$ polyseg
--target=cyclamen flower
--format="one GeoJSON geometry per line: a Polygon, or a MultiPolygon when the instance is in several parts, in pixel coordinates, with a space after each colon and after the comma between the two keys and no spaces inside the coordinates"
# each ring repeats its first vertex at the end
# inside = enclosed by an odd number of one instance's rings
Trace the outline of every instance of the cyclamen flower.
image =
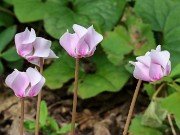
{"type": "Polygon", "coordinates": [[[31,31],[30,31],[26,28],[24,32],[19,33],[15,35],[15,43],[17,51],[18,54],[22,57],[23,57],[29,61],[29,62],[38,66],[40,66],[40,58],[48,59],[49,58],[58,58],[52,50],[50,49],[51,45],[51,41],[45,39],[41,37],[36,37],[36,35],[34,29],[31,28],[31,31]]]}
{"type": "Polygon", "coordinates": [[[164,76],[168,76],[166,75],[170,74],[171,68],[171,63],[169,59],[170,59],[170,54],[169,52],[165,50],[166,51],[161,51],[161,45],[158,45],[156,49],[157,50],[151,50],[151,52],[147,52],[144,56],[141,56],[136,58],[137,62],[129,62],[135,66],[135,68],[133,74],[136,79],[139,79],[145,81],[151,82],[159,80],[164,76]]]}
{"type": "Polygon", "coordinates": [[[93,55],[95,50],[96,50],[96,46],[102,41],[103,37],[101,34],[97,33],[93,27],[94,26],[91,26],[87,29],[79,25],[75,24],[73,26],[73,30],[76,32],[72,34],[67,31],[68,32],[64,33],[60,39],[60,45],[67,51],[69,55],[75,58],[89,57],[93,55]]]}
{"type": "Polygon", "coordinates": [[[29,68],[25,71],[27,72],[21,72],[16,69],[9,75],[7,77],[5,81],[5,82],[9,88],[10,87],[13,90],[16,96],[22,98],[27,97],[31,97],[35,96],[39,93],[43,86],[45,82],[45,78],[35,69],[31,68],[29,68]]]}

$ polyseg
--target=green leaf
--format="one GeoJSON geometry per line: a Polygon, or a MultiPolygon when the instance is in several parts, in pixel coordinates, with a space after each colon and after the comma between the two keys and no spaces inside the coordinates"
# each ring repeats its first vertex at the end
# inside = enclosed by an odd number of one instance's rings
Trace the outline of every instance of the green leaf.
{"type": "Polygon", "coordinates": [[[15,47],[13,47],[9,49],[3,53],[2,53],[1,57],[7,61],[11,62],[16,61],[22,58],[17,54],[15,47]]]}
{"type": "Polygon", "coordinates": [[[35,122],[30,120],[28,120],[24,122],[24,127],[29,131],[34,131],[35,127],[35,122]]]}
{"type": "Polygon", "coordinates": [[[180,76],[180,64],[177,65],[177,66],[173,68],[171,73],[170,76],[170,77],[174,78],[180,76]]]}
{"type": "Polygon", "coordinates": [[[21,69],[23,66],[24,60],[23,59],[19,59],[19,60],[11,62],[8,62],[7,65],[9,67],[12,69],[17,68],[15,69],[21,70],[21,69]]]}
{"type": "Polygon", "coordinates": [[[144,114],[142,117],[142,123],[143,125],[155,128],[161,127],[163,123],[163,120],[166,118],[167,112],[166,110],[162,109],[157,100],[156,101],[152,100],[154,101],[151,101],[150,105],[149,105],[144,114]]]}
{"type": "Polygon", "coordinates": [[[3,50],[6,46],[7,45],[8,45],[13,38],[16,32],[16,26],[13,26],[9,27],[0,33],[0,52],[4,51],[3,50]]]}
{"type": "Polygon", "coordinates": [[[4,71],[4,69],[1,59],[0,61],[0,75],[2,75],[4,71]]]}
{"type": "Polygon", "coordinates": [[[55,119],[51,117],[47,117],[48,124],[53,131],[58,131],[59,129],[58,123],[57,123],[55,119]]]}
{"type": "Polygon", "coordinates": [[[46,84],[49,88],[54,89],[56,89],[62,87],[62,85],[70,79],[74,77],[74,67],[75,63],[73,58],[72,58],[66,54],[63,54],[60,56],[60,60],[56,60],[53,64],[44,71],[44,75],[46,79],[46,84]]]}
{"type": "Polygon", "coordinates": [[[69,132],[70,132],[71,128],[71,124],[64,124],[59,130],[57,133],[60,134],[65,134],[69,132]]]}
{"type": "Polygon", "coordinates": [[[72,30],[72,25],[75,23],[85,26],[94,25],[99,28],[99,27],[103,30],[109,30],[113,28],[113,27],[118,21],[121,15],[126,2],[125,3],[125,0],[118,1],[120,0],[103,0],[105,1],[99,0],[77,0],[79,1],[71,2],[73,9],[68,8],[65,6],[59,6],[55,5],[54,10],[51,11],[46,17],[44,21],[46,31],[52,36],[55,38],[59,39],[60,36],[68,29],[72,30]]]}
{"type": "Polygon", "coordinates": [[[41,100],[40,109],[40,121],[39,119],[41,127],[42,127],[47,124],[46,123],[46,122],[48,114],[48,110],[46,102],[43,100],[42,102],[41,100]]]}
{"type": "Polygon", "coordinates": [[[142,116],[138,115],[140,116],[136,116],[132,121],[132,125],[131,123],[130,128],[129,130],[130,134],[135,135],[163,135],[160,131],[154,128],[149,128],[151,127],[144,126],[141,124],[142,118],[142,116]]]}
{"type": "Polygon", "coordinates": [[[13,25],[14,21],[14,18],[10,15],[6,13],[2,12],[0,12],[0,26],[4,26],[7,27],[13,25]]]}
{"type": "Polygon", "coordinates": [[[5,2],[12,5],[13,4],[13,0],[4,0],[5,2]]]}
{"type": "Polygon", "coordinates": [[[171,56],[172,65],[174,66],[178,64],[179,63],[178,56],[179,58],[180,49],[180,45],[179,47],[180,42],[180,38],[176,35],[179,35],[180,33],[180,29],[179,24],[180,26],[180,20],[179,16],[180,12],[180,2],[176,1],[164,0],[150,0],[152,1],[146,0],[137,0],[135,8],[137,13],[141,16],[144,21],[145,22],[151,24],[153,30],[163,32],[163,44],[165,49],[169,50],[172,55],[171,56]],[[177,18],[175,21],[174,18],[177,18]]]}
{"type": "Polygon", "coordinates": [[[168,84],[169,86],[173,88],[177,91],[180,92],[180,85],[174,81],[174,82],[168,84]]]}
{"type": "Polygon", "coordinates": [[[119,26],[114,29],[114,31],[110,32],[107,33],[102,43],[102,46],[104,50],[108,56],[109,60],[116,65],[122,62],[122,61],[126,55],[133,51],[136,56],[143,55],[148,51],[153,48],[155,48],[155,42],[153,33],[150,25],[146,24],[143,23],[141,19],[136,16],[131,8],[128,8],[125,13],[127,13],[124,15],[125,21],[123,22],[127,25],[127,29],[124,28],[126,27],[119,26]]]}
{"type": "Polygon", "coordinates": [[[53,7],[57,10],[51,11],[54,13],[51,13],[45,17],[44,21],[44,25],[45,29],[47,32],[48,33],[53,37],[57,39],[59,39],[60,36],[69,29],[71,32],[72,28],[72,26],[75,22],[76,23],[83,25],[88,24],[89,20],[86,16],[80,15],[78,15],[69,9],[64,7],[53,7]]]}
{"type": "Polygon", "coordinates": [[[135,56],[143,55],[148,51],[151,49],[153,49],[157,46],[155,46],[155,41],[151,26],[148,24],[144,24],[140,18],[136,16],[133,9],[132,8],[128,8],[125,13],[127,14],[123,15],[126,17],[125,22],[126,26],[127,24],[129,34],[131,41],[131,43],[134,47],[134,52],[135,56]]]}
{"type": "Polygon", "coordinates": [[[122,14],[126,1],[124,0],[102,0],[80,0],[74,4],[78,5],[77,6],[77,13],[88,16],[90,18],[91,22],[91,24],[102,24],[103,22],[103,30],[111,30],[114,26],[119,20],[119,19],[122,14]]]}
{"type": "MultiPolygon", "coordinates": [[[[81,64],[81,67],[79,79],[79,89],[78,93],[81,98],[89,98],[95,96],[100,93],[105,91],[109,91],[114,92],[119,91],[125,84],[129,78],[129,74],[122,65],[118,66],[115,66],[111,64],[103,53],[99,55],[94,55],[90,62],[94,64],[93,67],[95,66],[97,68],[95,73],[85,73],[83,70],[85,65],[87,64],[81,64]],[[92,82],[96,82],[97,83],[92,83],[92,82]]],[[[64,54],[59,58],[62,60],[59,60],[55,61],[52,65],[45,70],[44,74],[46,78],[46,85],[52,89],[60,88],[66,82],[74,77],[74,72],[75,60],[69,56],[65,54],[64,54]]]]}
{"type": "Polygon", "coordinates": [[[179,47],[180,42],[180,38],[176,35],[179,35],[180,33],[180,20],[179,16],[180,12],[180,4],[176,4],[178,5],[174,6],[168,14],[168,18],[167,16],[166,21],[164,29],[164,47],[168,50],[170,50],[171,54],[174,54],[170,56],[172,57],[173,66],[174,65],[179,64],[179,59],[178,59],[180,51],[180,45],[179,47]],[[176,20],[172,20],[175,18],[177,18],[176,20]]]}
{"type": "Polygon", "coordinates": [[[80,79],[79,80],[79,89],[78,93],[81,98],[86,99],[84,98],[89,98],[97,95],[104,91],[115,92],[119,91],[126,83],[129,78],[130,75],[126,70],[123,65],[117,66],[112,65],[108,60],[104,54],[96,54],[98,55],[94,55],[92,61],[93,62],[96,64],[96,72],[93,74],[88,74],[82,75],[80,79]]]}
{"type": "Polygon", "coordinates": [[[162,107],[168,111],[170,113],[174,114],[175,120],[178,127],[180,128],[180,112],[179,114],[180,110],[179,104],[180,102],[180,92],[174,92],[176,93],[172,94],[169,96],[163,99],[162,99],[161,103],[162,107]]]}
{"type": "Polygon", "coordinates": [[[101,29],[105,30],[109,30],[113,28],[113,27],[119,20],[122,14],[126,1],[124,0],[118,1],[120,0],[85,0],[69,1],[65,0],[61,1],[53,0],[48,0],[44,2],[43,2],[39,0],[28,0],[24,1],[20,0],[13,0],[14,7],[15,13],[18,19],[22,22],[30,22],[34,21],[43,20],[44,18],[44,26],[47,32],[52,36],[58,39],[66,30],[71,28],[72,24],[76,23],[87,26],[94,24],[96,27],[101,26],[101,29]]]}
{"type": "Polygon", "coordinates": [[[137,0],[135,6],[135,10],[138,15],[144,20],[144,22],[151,24],[153,30],[158,31],[163,31],[167,16],[171,9],[174,4],[172,1],[166,0],[137,0]]]}
{"type": "Polygon", "coordinates": [[[51,6],[50,4],[48,9],[48,4],[46,3],[41,2],[43,1],[37,0],[25,0],[27,1],[21,0],[13,0],[13,2],[12,2],[14,6],[14,11],[17,17],[20,22],[30,22],[35,21],[42,20],[47,12],[48,12],[51,7],[51,6]]]}
{"type": "Polygon", "coordinates": [[[165,35],[164,36],[166,45],[165,43],[165,47],[171,50],[177,51],[180,52],[180,48],[178,44],[180,41],[179,41],[180,39],[180,38],[176,37],[178,36],[174,36],[180,34],[180,26],[179,28],[180,22],[180,18],[177,16],[179,16],[180,10],[180,4],[179,4],[175,6],[174,6],[169,13],[166,19],[164,29],[164,33],[165,35]],[[173,18],[177,17],[179,18],[176,18],[176,20],[172,20],[173,18]]]}
{"type": "Polygon", "coordinates": [[[155,93],[155,85],[151,84],[144,84],[144,88],[150,98],[152,98],[154,93],[155,93]]]}
{"type": "Polygon", "coordinates": [[[130,38],[125,28],[121,26],[117,26],[113,32],[109,32],[107,33],[105,38],[102,43],[102,46],[104,50],[108,56],[108,59],[113,63],[117,65],[121,63],[122,63],[122,61],[124,57],[124,55],[125,55],[131,52],[133,48],[130,44],[130,38]]]}

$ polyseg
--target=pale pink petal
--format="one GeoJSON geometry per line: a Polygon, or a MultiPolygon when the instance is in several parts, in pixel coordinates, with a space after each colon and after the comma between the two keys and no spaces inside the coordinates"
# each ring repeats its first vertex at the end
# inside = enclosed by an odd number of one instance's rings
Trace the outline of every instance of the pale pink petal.
{"type": "Polygon", "coordinates": [[[38,69],[36,69],[29,67],[26,71],[27,74],[30,82],[32,87],[33,86],[35,85],[41,80],[42,76],[37,70],[38,69]]]}
{"type": "Polygon", "coordinates": [[[60,58],[57,56],[56,55],[51,49],[49,55],[47,58],[60,58]]]}
{"type": "Polygon", "coordinates": [[[22,34],[22,44],[29,44],[35,41],[36,37],[36,36],[35,32],[33,28],[32,27],[30,32],[27,27],[24,32],[22,34]]]}
{"type": "Polygon", "coordinates": [[[45,39],[40,37],[37,37],[34,43],[33,42],[34,48],[34,52],[33,56],[40,57],[44,57],[45,58],[49,56],[51,44],[51,41],[45,39]]]}
{"type": "Polygon", "coordinates": [[[164,75],[166,76],[170,74],[171,70],[171,62],[169,60],[168,64],[167,64],[165,69],[164,70],[164,75]]]}
{"type": "Polygon", "coordinates": [[[27,56],[26,58],[28,62],[29,62],[35,65],[40,66],[40,58],[39,57],[31,56],[27,56]]]}
{"type": "Polygon", "coordinates": [[[159,45],[156,47],[156,51],[159,51],[160,53],[161,49],[161,45],[159,45]]]}
{"type": "Polygon", "coordinates": [[[135,63],[135,68],[133,74],[136,79],[139,79],[144,81],[148,81],[148,82],[152,81],[152,80],[149,75],[149,68],[143,64],[139,62],[135,62],[134,65],[135,63]]]}
{"type": "Polygon", "coordinates": [[[29,80],[26,73],[24,72],[14,71],[16,72],[14,72],[7,77],[6,83],[9,84],[10,82],[10,86],[9,86],[14,92],[17,97],[25,97],[25,91],[29,85],[29,80]],[[13,80],[10,80],[11,79],[13,80]]]}
{"type": "Polygon", "coordinates": [[[29,54],[33,51],[33,47],[31,43],[29,44],[22,44],[21,34],[20,36],[20,34],[16,34],[15,37],[15,41],[16,49],[18,54],[23,57],[29,54]]]}
{"type": "Polygon", "coordinates": [[[87,29],[82,26],[75,24],[73,25],[73,29],[78,36],[80,38],[84,36],[87,32],[87,29]]]}
{"type": "Polygon", "coordinates": [[[89,46],[84,40],[84,38],[81,38],[78,43],[76,49],[76,54],[77,54],[79,58],[86,57],[90,51],[90,47],[89,46]]]}
{"type": "Polygon", "coordinates": [[[151,62],[154,63],[161,65],[165,70],[167,64],[168,64],[170,57],[170,53],[167,51],[163,51],[159,52],[157,51],[152,51],[150,55],[151,59],[151,62]]]}
{"type": "Polygon", "coordinates": [[[101,34],[97,33],[93,27],[94,26],[92,26],[88,28],[87,31],[86,36],[85,34],[85,39],[84,39],[86,43],[87,41],[87,43],[89,46],[91,52],[103,39],[103,36],[101,34]]]}
{"type": "Polygon", "coordinates": [[[41,80],[35,85],[31,87],[27,93],[28,98],[29,97],[32,97],[38,95],[38,94],[41,90],[45,82],[45,78],[41,76],[41,80]]]}
{"type": "Polygon", "coordinates": [[[71,34],[67,31],[65,34],[64,33],[60,39],[60,45],[66,50],[68,54],[74,57],[75,55],[76,57],[75,49],[76,51],[76,46],[79,40],[78,36],[76,35],[78,34],[71,34]]]}
{"type": "Polygon", "coordinates": [[[13,82],[16,78],[20,72],[16,69],[11,73],[11,74],[6,77],[5,82],[7,86],[11,88],[11,86],[13,82]]]}
{"type": "Polygon", "coordinates": [[[88,52],[86,56],[89,57],[93,55],[96,49],[96,47],[95,47],[90,51],[88,52]]]}
{"type": "Polygon", "coordinates": [[[159,80],[163,77],[163,73],[161,65],[155,64],[156,63],[151,63],[150,66],[149,72],[149,76],[154,80],[159,80]]]}
{"type": "Polygon", "coordinates": [[[150,56],[146,55],[142,56],[140,56],[136,58],[136,60],[142,63],[148,67],[150,67],[151,60],[150,56]]]}

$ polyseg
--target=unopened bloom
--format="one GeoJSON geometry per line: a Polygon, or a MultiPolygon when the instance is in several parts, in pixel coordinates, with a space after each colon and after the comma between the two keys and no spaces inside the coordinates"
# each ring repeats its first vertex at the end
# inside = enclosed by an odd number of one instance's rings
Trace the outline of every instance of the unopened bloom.
{"type": "Polygon", "coordinates": [[[22,98],[27,97],[31,97],[35,96],[39,93],[43,86],[45,82],[45,78],[35,69],[33,68],[29,68],[25,71],[27,72],[21,72],[16,69],[9,75],[7,77],[5,81],[5,82],[9,88],[10,87],[13,90],[16,96],[22,98]]]}
{"type": "Polygon", "coordinates": [[[129,62],[135,66],[135,68],[133,74],[136,79],[139,79],[145,81],[151,82],[159,80],[164,76],[166,76],[170,73],[171,69],[171,63],[169,59],[170,59],[170,54],[167,50],[161,51],[161,45],[158,45],[156,49],[157,50],[151,50],[151,52],[147,52],[144,56],[140,56],[136,58],[137,62],[129,62]]]}
{"type": "Polygon", "coordinates": [[[73,30],[76,32],[72,34],[67,31],[68,32],[64,33],[60,39],[60,45],[67,51],[69,55],[75,58],[89,57],[93,55],[95,50],[96,50],[96,46],[102,41],[103,37],[101,34],[97,33],[93,27],[94,26],[91,26],[88,28],[87,29],[79,25],[75,24],[73,26],[73,30]]]}
{"type": "Polygon", "coordinates": [[[40,65],[40,58],[48,59],[49,58],[58,58],[52,50],[50,49],[51,45],[51,41],[45,39],[41,37],[36,37],[36,33],[35,33],[34,29],[30,29],[32,30],[30,31],[26,28],[24,32],[19,33],[15,35],[15,43],[17,51],[18,54],[22,57],[23,57],[29,61],[29,62],[38,66],[40,65]]]}

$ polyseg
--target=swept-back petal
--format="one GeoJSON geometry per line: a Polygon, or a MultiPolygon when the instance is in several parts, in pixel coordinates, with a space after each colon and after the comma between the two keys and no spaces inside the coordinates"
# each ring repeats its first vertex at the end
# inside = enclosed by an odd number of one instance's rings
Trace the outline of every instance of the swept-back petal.
{"type": "Polygon", "coordinates": [[[148,67],[150,67],[151,60],[150,56],[146,55],[142,56],[140,56],[136,58],[136,60],[142,63],[148,67]]]}
{"type": "Polygon", "coordinates": [[[12,83],[10,87],[14,92],[17,97],[25,97],[25,91],[29,85],[29,79],[26,73],[24,72],[19,72],[18,74],[12,83]]]}
{"type": "Polygon", "coordinates": [[[19,72],[16,68],[12,73],[7,76],[5,80],[6,85],[11,88],[11,86],[13,82],[16,78],[20,72],[19,72]]]}
{"type": "Polygon", "coordinates": [[[156,47],[156,51],[159,51],[160,53],[161,49],[161,45],[159,45],[156,47]]]}
{"type": "Polygon", "coordinates": [[[77,35],[78,34],[73,33],[75,34],[72,34],[67,31],[68,32],[64,33],[60,39],[60,45],[67,51],[69,55],[74,56],[76,56],[75,49],[76,51],[76,46],[79,40],[79,39],[77,35]]]}
{"type": "Polygon", "coordinates": [[[153,63],[155,63],[160,65],[165,69],[167,64],[168,64],[170,57],[170,53],[167,51],[162,51],[160,52],[156,51],[152,51],[150,54],[152,64],[153,63]]]}
{"type": "Polygon", "coordinates": [[[51,44],[51,41],[45,39],[40,37],[37,37],[34,43],[33,42],[34,48],[34,52],[33,56],[46,58],[47,57],[49,56],[51,44]]]}
{"type": "Polygon", "coordinates": [[[47,58],[59,58],[51,49],[49,55],[47,58]]]}
{"type": "Polygon", "coordinates": [[[31,86],[33,86],[40,82],[40,81],[42,77],[42,76],[36,69],[29,67],[26,71],[27,74],[31,84],[31,86]]]}
{"type": "Polygon", "coordinates": [[[103,36],[97,32],[95,30],[93,27],[94,26],[90,26],[87,30],[87,32],[85,36],[85,39],[84,39],[87,43],[89,46],[91,52],[98,44],[99,43],[103,40],[103,36]]]}
{"type": "Polygon", "coordinates": [[[22,31],[22,44],[29,44],[35,41],[36,37],[36,34],[33,28],[32,27],[30,32],[27,27],[23,33],[22,31]]]}
{"type": "Polygon", "coordinates": [[[164,75],[166,76],[170,74],[171,70],[171,62],[169,60],[168,64],[167,64],[165,69],[164,70],[164,75]]]}
{"type": "Polygon", "coordinates": [[[87,32],[87,29],[82,26],[75,24],[73,25],[73,29],[78,36],[80,38],[84,36],[87,32]]]}

